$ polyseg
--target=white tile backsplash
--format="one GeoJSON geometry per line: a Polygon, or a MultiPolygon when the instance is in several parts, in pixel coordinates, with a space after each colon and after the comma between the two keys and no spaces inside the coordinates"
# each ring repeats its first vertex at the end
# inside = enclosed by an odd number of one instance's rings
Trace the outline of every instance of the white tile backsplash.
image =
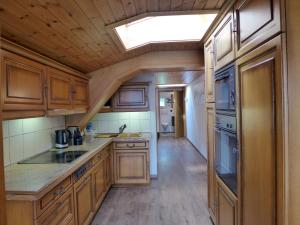
{"type": "Polygon", "coordinates": [[[2,125],[3,127],[4,158],[5,166],[15,163],[19,161],[37,154],[47,150],[54,146],[54,131],[58,129],[65,129],[65,116],[60,117],[44,117],[24,119],[12,120],[3,121],[2,125]]]}
{"type": "Polygon", "coordinates": [[[116,112],[114,113],[99,113],[96,115],[94,117],[91,121],[93,124],[94,130],[99,133],[115,133],[119,132],[119,127],[126,123],[127,127],[124,132],[150,132],[151,130],[151,119],[150,112],[116,112]]]}

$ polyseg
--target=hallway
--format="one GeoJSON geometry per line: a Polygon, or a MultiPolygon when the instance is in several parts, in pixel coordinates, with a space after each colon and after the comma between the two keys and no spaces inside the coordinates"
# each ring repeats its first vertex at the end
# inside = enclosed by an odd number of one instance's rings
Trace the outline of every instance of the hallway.
{"type": "Polygon", "coordinates": [[[175,139],[172,137],[163,137],[159,139],[158,153],[159,167],[159,179],[151,181],[151,186],[147,187],[117,188],[112,188],[91,225],[211,225],[207,208],[207,189],[206,162],[196,151],[192,145],[186,139],[175,139]]]}

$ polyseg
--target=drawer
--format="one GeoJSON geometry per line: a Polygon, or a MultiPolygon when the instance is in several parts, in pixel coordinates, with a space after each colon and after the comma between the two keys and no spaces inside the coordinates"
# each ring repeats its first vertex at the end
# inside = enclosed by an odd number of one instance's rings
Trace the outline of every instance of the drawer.
{"type": "Polygon", "coordinates": [[[74,224],[74,217],[75,219],[74,212],[74,200],[73,189],[69,189],[68,191],[63,194],[60,198],[56,200],[54,204],[50,207],[37,219],[36,224],[37,225],[57,225],[74,224]]]}
{"type": "Polygon", "coordinates": [[[147,149],[149,146],[148,142],[146,141],[142,142],[115,142],[114,145],[114,149],[147,149]]]}
{"type": "Polygon", "coordinates": [[[94,156],[92,160],[93,160],[93,165],[95,165],[100,161],[104,159],[108,156],[110,152],[110,148],[112,147],[108,146],[107,146],[94,156]]]}
{"type": "Polygon", "coordinates": [[[72,184],[71,176],[70,176],[67,178],[58,185],[45,195],[38,201],[37,210],[37,214],[38,216],[49,206],[56,200],[62,196],[72,184]]]}

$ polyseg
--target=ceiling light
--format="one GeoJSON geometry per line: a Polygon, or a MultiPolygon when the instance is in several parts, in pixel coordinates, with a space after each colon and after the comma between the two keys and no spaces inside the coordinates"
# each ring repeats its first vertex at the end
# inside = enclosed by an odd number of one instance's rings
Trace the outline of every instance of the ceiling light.
{"type": "Polygon", "coordinates": [[[157,85],[157,87],[162,88],[178,87],[184,87],[188,85],[186,84],[166,84],[162,85],[157,85]]]}
{"type": "Polygon", "coordinates": [[[126,24],[116,27],[115,30],[125,49],[128,50],[151,43],[174,42],[200,41],[215,18],[217,14],[194,14],[192,15],[180,15],[158,16],[145,17],[145,18],[126,24]]]}

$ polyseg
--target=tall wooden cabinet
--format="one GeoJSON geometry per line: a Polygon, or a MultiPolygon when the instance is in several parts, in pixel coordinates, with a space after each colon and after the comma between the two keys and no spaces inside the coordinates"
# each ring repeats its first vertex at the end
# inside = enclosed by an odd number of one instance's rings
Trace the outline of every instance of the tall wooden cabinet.
{"type": "Polygon", "coordinates": [[[210,103],[206,105],[206,111],[207,131],[206,129],[207,137],[207,143],[208,159],[207,163],[208,173],[208,207],[210,215],[213,221],[216,222],[216,208],[217,204],[216,193],[216,180],[215,161],[214,163],[215,157],[215,145],[214,141],[215,131],[215,110],[214,103],[210,103]]]}
{"type": "Polygon", "coordinates": [[[237,70],[238,84],[240,95],[240,133],[240,143],[242,167],[241,170],[241,221],[243,225],[263,224],[266,225],[279,225],[283,224],[283,208],[284,192],[283,188],[284,180],[283,168],[284,162],[283,126],[284,112],[284,106],[283,102],[284,90],[284,71],[282,67],[282,59],[281,36],[278,36],[237,61],[237,70]]]}

